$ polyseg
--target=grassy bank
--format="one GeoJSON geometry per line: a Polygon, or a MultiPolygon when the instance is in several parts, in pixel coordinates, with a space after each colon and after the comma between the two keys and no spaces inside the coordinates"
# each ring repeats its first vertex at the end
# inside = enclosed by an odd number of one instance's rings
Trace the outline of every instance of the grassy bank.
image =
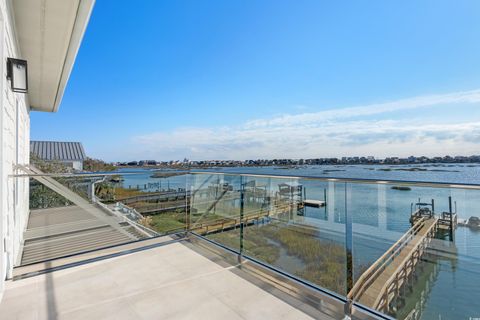
{"type": "MultiPolygon", "coordinates": [[[[286,271],[296,275],[301,278],[338,293],[342,294],[346,294],[346,263],[345,250],[344,246],[330,240],[318,238],[318,230],[303,228],[299,226],[294,226],[276,223],[262,226],[250,226],[245,229],[244,246],[245,251],[251,256],[274,266],[280,255],[280,245],[290,255],[300,259],[303,263],[304,267],[286,271]],[[271,244],[278,243],[279,245],[271,244]]],[[[238,250],[240,241],[238,229],[221,233],[209,235],[209,238],[222,244],[238,250]]],[[[359,275],[366,268],[357,268],[359,275]]]]}

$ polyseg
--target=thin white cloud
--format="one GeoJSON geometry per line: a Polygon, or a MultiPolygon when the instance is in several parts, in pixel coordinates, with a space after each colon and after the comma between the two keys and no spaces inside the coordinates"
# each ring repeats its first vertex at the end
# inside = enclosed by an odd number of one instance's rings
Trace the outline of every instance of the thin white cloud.
{"type": "Polygon", "coordinates": [[[185,157],[196,159],[237,159],[270,158],[327,157],[347,155],[373,155],[379,157],[394,155],[404,156],[411,154],[419,155],[458,154],[467,154],[480,153],[480,121],[464,121],[460,123],[434,123],[425,118],[409,119],[386,119],[389,112],[394,112],[447,104],[477,107],[480,102],[480,90],[474,90],[440,95],[422,96],[385,103],[330,110],[313,113],[304,113],[250,121],[236,126],[209,128],[178,128],[172,131],[160,132],[134,137],[133,141],[137,149],[146,156],[157,159],[179,159],[185,157]],[[385,114],[382,120],[374,119],[373,115],[385,114]]]}
{"type": "Polygon", "coordinates": [[[470,104],[480,102],[480,89],[476,90],[467,91],[438,95],[429,95],[397,100],[397,101],[344,108],[327,110],[318,112],[293,115],[285,115],[269,119],[261,119],[250,121],[245,125],[252,128],[257,127],[277,125],[289,125],[301,122],[305,123],[308,122],[325,121],[372,115],[403,110],[414,109],[438,105],[465,103],[470,104]]]}

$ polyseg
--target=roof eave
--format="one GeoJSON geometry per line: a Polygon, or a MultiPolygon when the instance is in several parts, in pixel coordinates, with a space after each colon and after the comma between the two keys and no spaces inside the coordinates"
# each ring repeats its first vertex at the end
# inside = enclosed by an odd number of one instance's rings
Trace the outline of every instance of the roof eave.
{"type": "Polygon", "coordinates": [[[53,105],[52,112],[57,112],[61,103],[66,86],[73,68],[74,63],[90,18],[95,0],[84,0],[80,2],[76,20],[66,57],[59,84],[56,97],[53,105]]]}
{"type": "Polygon", "coordinates": [[[94,6],[95,0],[78,0],[70,2],[62,2],[65,0],[41,0],[37,1],[23,0],[17,0],[12,2],[11,6],[13,10],[15,39],[19,39],[19,48],[18,57],[28,61],[28,99],[30,108],[35,111],[54,112],[58,111],[61,102],[79,49],[94,6]]]}

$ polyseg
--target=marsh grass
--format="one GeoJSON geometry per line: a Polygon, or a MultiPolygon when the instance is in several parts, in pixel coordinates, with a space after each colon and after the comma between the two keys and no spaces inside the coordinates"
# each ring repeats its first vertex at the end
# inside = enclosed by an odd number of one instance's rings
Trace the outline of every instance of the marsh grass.
{"type": "MultiPolygon", "coordinates": [[[[290,255],[300,259],[304,267],[293,270],[283,270],[310,282],[343,295],[345,295],[347,286],[346,253],[344,245],[335,241],[319,237],[319,230],[311,228],[280,223],[270,223],[265,225],[245,227],[244,247],[246,254],[274,266],[280,255],[280,245],[290,255]]],[[[215,234],[208,235],[209,238],[233,249],[238,250],[240,243],[239,229],[215,234]]],[[[365,269],[365,265],[355,269],[361,274],[365,269]]]]}

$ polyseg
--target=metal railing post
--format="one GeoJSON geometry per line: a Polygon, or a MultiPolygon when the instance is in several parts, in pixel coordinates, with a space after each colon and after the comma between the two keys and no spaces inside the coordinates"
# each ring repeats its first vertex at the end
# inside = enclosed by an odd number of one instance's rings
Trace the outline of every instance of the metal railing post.
{"type": "Polygon", "coordinates": [[[243,176],[240,176],[240,239],[239,237],[240,242],[238,259],[238,263],[241,264],[242,262],[242,258],[244,246],[243,244],[244,230],[244,195],[244,187],[243,176]]]}
{"type": "Polygon", "coordinates": [[[345,316],[343,320],[348,320],[352,319],[352,309],[353,303],[352,299],[348,298],[347,299],[344,305],[344,312],[345,316]]]}
{"type": "Polygon", "coordinates": [[[193,189],[193,183],[192,185],[191,182],[189,187],[189,181],[188,177],[191,175],[189,173],[187,176],[186,174],[185,189],[185,237],[187,238],[189,234],[190,231],[191,233],[191,216],[193,201],[194,194],[193,189]],[[189,198],[188,191],[190,187],[190,200],[189,198]]]}
{"type": "MultiPolygon", "coordinates": [[[[348,185],[349,184],[345,183],[345,205],[344,203],[345,211],[345,236],[346,270],[346,291],[347,295],[352,290],[353,286],[353,230],[352,215],[348,211],[348,202],[350,198],[350,194],[348,191],[348,185]]],[[[352,312],[352,300],[347,298],[347,302],[345,304],[345,312],[346,318],[350,319],[352,312]]]]}
{"type": "Polygon", "coordinates": [[[449,211],[450,215],[449,226],[449,237],[451,242],[455,241],[454,240],[453,222],[452,202],[452,198],[450,195],[449,197],[449,211]]]}

